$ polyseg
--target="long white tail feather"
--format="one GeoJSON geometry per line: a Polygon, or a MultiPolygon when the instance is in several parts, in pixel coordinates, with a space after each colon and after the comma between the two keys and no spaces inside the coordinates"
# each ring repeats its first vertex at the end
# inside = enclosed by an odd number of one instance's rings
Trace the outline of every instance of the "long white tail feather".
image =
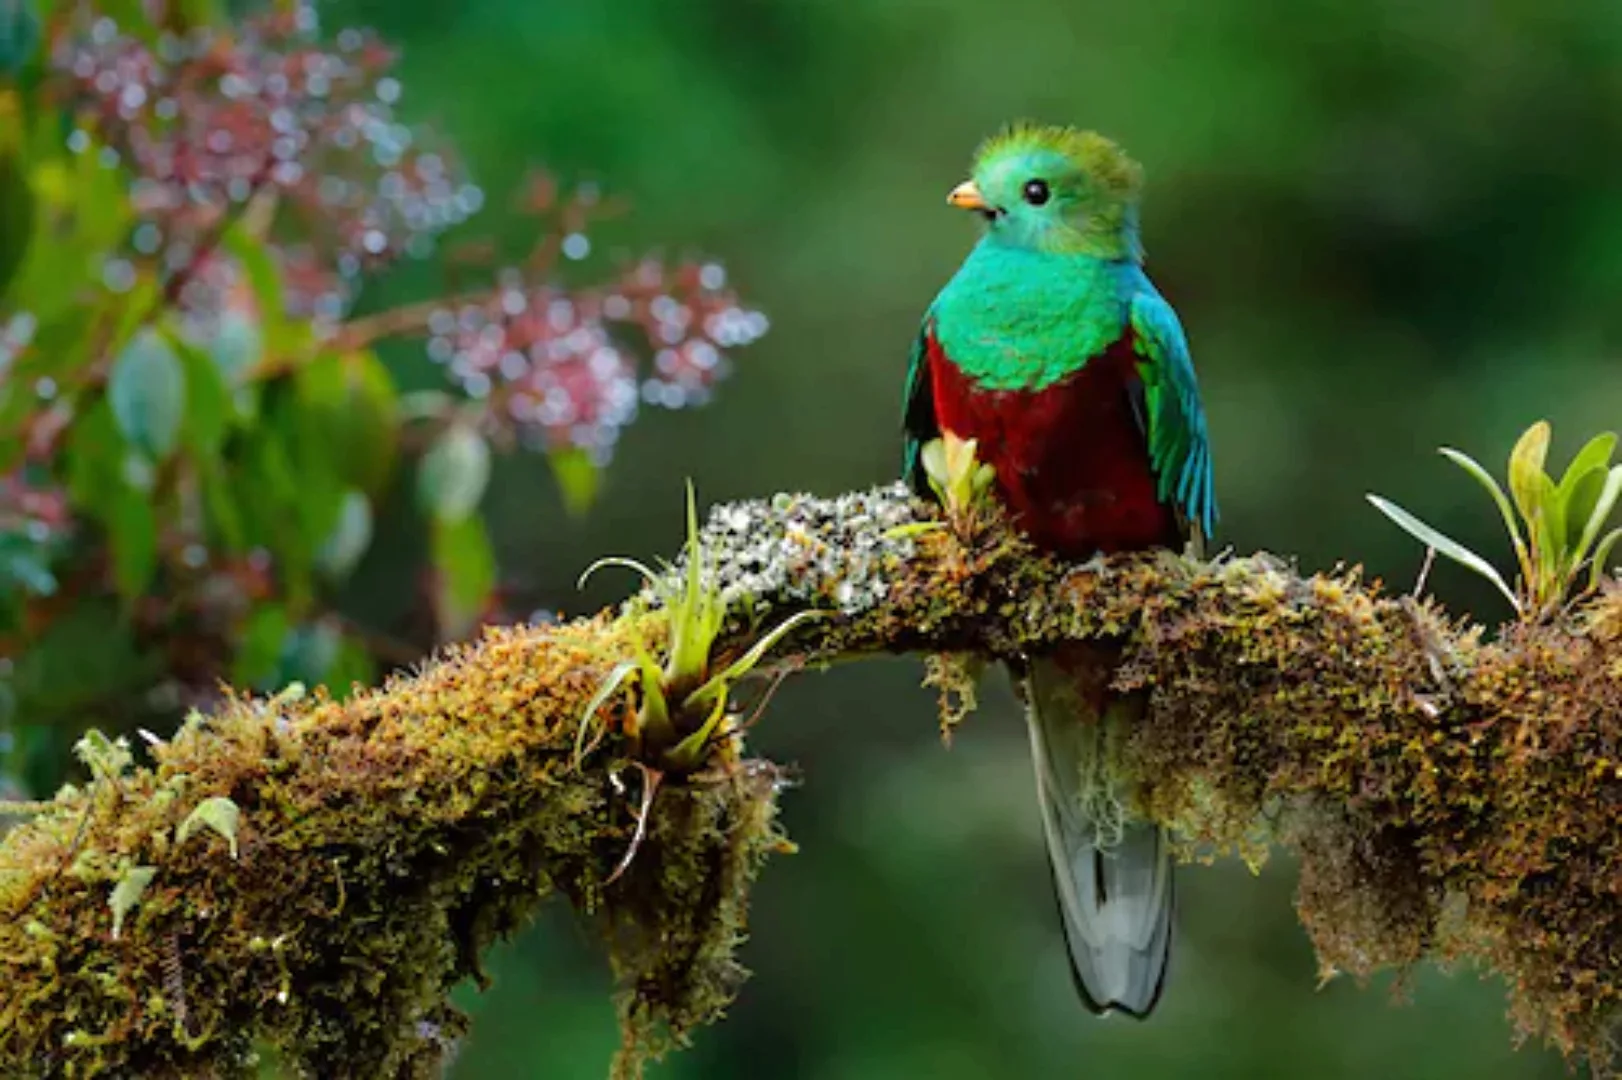
{"type": "Polygon", "coordinates": [[[1154,1008],[1161,992],[1170,951],[1174,903],[1173,858],[1158,825],[1131,820],[1127,794],[1118,789],[1112,764],[1120,717],[1085,715],[1087,707],[1074,691],[1073,682],[1049,660],[1034,659],[1027,674],[1026,700],[1042,817],[1073,975],[1085,1002],[1095,1012],[1118,1010],[1142,1018],[1154,1008]]]}

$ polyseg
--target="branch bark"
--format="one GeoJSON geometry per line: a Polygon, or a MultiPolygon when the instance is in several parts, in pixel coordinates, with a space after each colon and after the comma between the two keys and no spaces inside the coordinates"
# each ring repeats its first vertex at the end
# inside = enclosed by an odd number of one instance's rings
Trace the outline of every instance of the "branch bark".
{"type": "MultiPolygon", "coordinates": [[[[643,604],[556,626],[499,629],[341,703],[316,694],[233,700],[211,717],[193,716],[145,769],[110,769],[88,786],[68,789],[0,840],[0,1073],[10,1076],[169,1075],[249,1076],[256,1041],[313,1075],[432,1077],[465,1023],[446,998],[491,942],[518,929],[548,894],[561,892],[599,928],[617,974],[625,1047],[614,1067],[626,1076],[721,1013],[745,975],[735,960],[753,879],[767,856],[788,846],[774,824],[781,777],[773,764],[747,758],[738,730],[718,742],[702,772],[662,784],[645,823],[637,815],[641,786],[621,732],[634,703],[620,692],[602,710],[610,733],[575,759],[582,714],[604,678],[642,642],[662,647],[662,612],[643,604]],[[181,828],[200,802],[226,797],[240,812],[233,829],[181,828]],[[640,826],[639,847],[622,875],[612,878],[640,826]]],[[[828,499],[788,497],[716,507],[704,534],[719,586],[740,611],[717,651],[737,654],[762,630],[807,607],[825,611],[777,650],[784,663],[812,665],[888,652],[929,652],[948,718],[980,660],[1011,661],[1071,642],[1103,643],[1118,689],[1147,688],[1153,705],[1127,751],[1149,813],[1178,830],[1192,856],[1232,850],[1254,860],[1278,842],[1301,853],[1300,913],[1326,972],[1364,973],[1427,959],[1479,962],[1506,975],[1518,1024],[1607,1070],[1618,999],[1622,872],[1622,588],[1610,586],[1551,623],[1506,626],[1493,640],[1427,602],[1383,597],[1354,571],[1303,577],[1270,555],[1197,562],[1161,553],[1066,566],[1038,555],[997,521],[944,529],[898,487],[828,499]]]]}

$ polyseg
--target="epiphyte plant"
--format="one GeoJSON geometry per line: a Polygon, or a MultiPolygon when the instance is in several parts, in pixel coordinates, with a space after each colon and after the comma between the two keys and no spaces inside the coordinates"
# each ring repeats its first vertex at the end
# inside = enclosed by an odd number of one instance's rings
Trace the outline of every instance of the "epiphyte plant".
{"type": "Polygon", "coordinates": [[[968,512],[986,495],[996,478],[995,467],[978,459],[978,439],[963,439],[948,430],[939,438],[931,440],[921,448],[920,458],[930,485],[950,514],[956,515],[968,512]]]}
{"type": "Polygon", "coordinates": [[[1513,589],[1489,560],[1387,500],[1370,493],[1368,500],[1390,519],[1429,548],[1485,577],[1508,599],[1522,620],[1533,621],[1554,615],[1569,601],[1586,571],[1585,593],[1599,587],[1610,552],[1622,535],[1622,527],[1600,535],[1622,492],[1622,464],[1611,465],[1618,437],[1609,431],[1593,437],[1572,459],[1557,482],[1545,468],[1552,432],[1548,421],[1538,421],[1524,432],[1510,454],[1507,471],[1508,495],[1486,469],[1463,452],[1445,446],[1438,451],[1476,479],[1497,504],[1517,560],[1519,577],[1513,589]]]}
{"type": "Polygon", "coordinates": [[[733,687],[757,668],[768,652],[797,627],[821,614],[815,611],[800,611],[760,637],[729,661],[714,648],[728,622],[729,605],[713,575],[707,571],[707,555],[698,526],[692,484],[687,485],[687,535],[682,566],[664,566],[662,574],[634,559],[613,556],[593,563],[580,578],[582,583],[601,567],[626,566],[643,577],[666,624],[665,656],[661,662],[637,628],[630,631],[633,655],[616,664],[586,707],[577,741],[577,758],[583,755],[588,732],[600,726],[602,707],[623,689],[631,689],[638,703],[623,727],[634,758],[659,773],[689,774],[704,763],[708,746],[729,715],[733,687]]]}

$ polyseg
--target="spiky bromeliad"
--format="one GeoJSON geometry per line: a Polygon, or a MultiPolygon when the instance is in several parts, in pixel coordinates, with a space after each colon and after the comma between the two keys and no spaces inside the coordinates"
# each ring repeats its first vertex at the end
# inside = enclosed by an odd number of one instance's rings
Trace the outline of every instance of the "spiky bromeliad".
{"type": "MultiPolygon", "coordinates": [[[[906,385],[904,467],[912,487],[929,495],[923,446],[944,434],[977,441],[979,458],[995,470],[995,489],[1015,520],[1038,546],[1066,558],[1204,542],[1216,519],[1210,452],[1196,378],[1179,318],[1144,274],[1138,222],[1141,169],[1113,143],[1091,131],[1018,125],[981,146],[969,179],[950,193],[949,203],[984,216],[985,233],[929,308],[913,349],[906,385]]],[[[1171,944],[1174,897],[1172,857],[1161,829],[1138,815],[1132,783],[1118,765],[1122,733],[1142,712],[1144,698],[1111,693],[1107,656],[1067,653],[1031,657],[1019,677],[1027,708],[1043,821],[1072,969],[1083,1000],[1092,1011],[1147,1016],[1160,998],[1171,944]]]]}

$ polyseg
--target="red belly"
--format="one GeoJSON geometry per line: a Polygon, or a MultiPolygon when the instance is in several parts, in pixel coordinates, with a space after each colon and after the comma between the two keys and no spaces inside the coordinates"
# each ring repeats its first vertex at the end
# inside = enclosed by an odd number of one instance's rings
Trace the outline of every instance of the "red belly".
{"type": "Polygon", "coordinates": [[[1082,370],[1039,392],[991,391],[976,388],[967,376],[946,359],[931,331],[928,341],[928,361],[938,426],[962,438],[978,439],[978,456],[995,467],[1002,497],[1019,524],[1040,547],[1070,558],[1084,558],[1094,553],[1181,545],[1181,531],[1171,508],[1158,500],[1144,433],[1132,409],[1130,390],[1140,383],[1130,331],[1104,353],[1089,360],[1082,370]]]}

